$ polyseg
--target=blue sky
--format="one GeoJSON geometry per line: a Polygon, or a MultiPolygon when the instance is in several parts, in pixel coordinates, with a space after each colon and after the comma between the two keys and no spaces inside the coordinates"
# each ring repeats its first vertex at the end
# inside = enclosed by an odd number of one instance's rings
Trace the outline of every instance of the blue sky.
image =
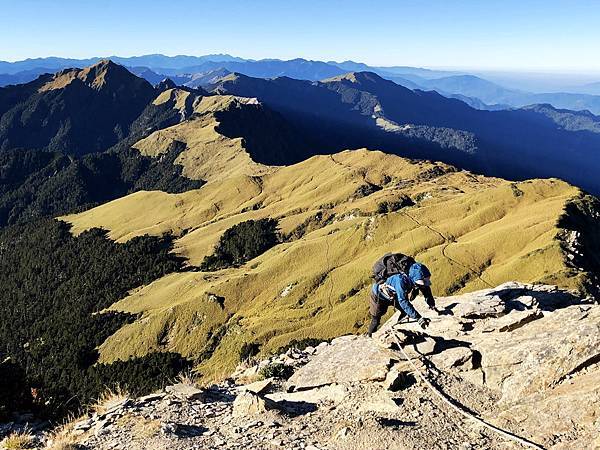
{"type": "Polygon", "coordinates": [[[323,60],[355,60],[374,65],[406,65],[434,67],[474,68],[600,72],[600,1],[590,0],[446,0],[406,1],[306,0],[302,1],[246,0],[193,1],[183,0],[0,0],[0,60],[13,60],[45,56],[83,57],[116,55],[127,56],[152,53],[201,55],[211,53],[228,53],[238,56],[257,59],[269,57],[287,59],[298,57],[323,60]]]}

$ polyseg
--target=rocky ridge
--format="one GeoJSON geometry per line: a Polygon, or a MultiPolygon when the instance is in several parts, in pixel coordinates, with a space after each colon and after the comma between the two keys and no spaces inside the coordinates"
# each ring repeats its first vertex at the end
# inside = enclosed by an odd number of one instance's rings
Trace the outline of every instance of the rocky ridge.
{"type": "Polygon", "coordinates": [[[415,368],[448,398],[465,411],[547,449],[596,448],[600,445],[600,306],[552,286],[509,283],[494,288],[436,300],[440,314],[430,313],[431,324],[424,332],[412,321],[400,321],[394,314],[374,337],[348,335],[302,349],[293,348],[264,360],[244,363],[225,382],[201,388],[189,382],[172,385],[160,392],[137,399],[123,397],[91,416],[82,418],[62,431],[76,437],[81,448],[137,448],[202,449],[206,448],[291,449],[395,449],[416,448],[465,449],[484,448],[493,449],[522,448],[517,444],[465,418],[440,400],[415,372],[415,368]]]}

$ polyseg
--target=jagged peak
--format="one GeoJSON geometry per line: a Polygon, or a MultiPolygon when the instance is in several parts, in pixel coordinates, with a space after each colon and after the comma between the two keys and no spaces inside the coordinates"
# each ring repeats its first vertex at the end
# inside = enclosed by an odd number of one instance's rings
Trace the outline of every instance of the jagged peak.
{"type": "Polygon", "coordinates": [[[167,77],[157,84],[156,88],[160,91],[165,91],[167,90],[176,88],[177,86],[174,81],[167,77]]]}
{"type": "Polygon", "coordinates": [[[70,69],[66,69],[56,73],[51,80],[42,86],[39,90],[40,92],[58,89],[62,89],[69,85],[75,80],[79,80],[93,89],[99,90],[106,86],[109,82],[113,81],[120,83],[127,80],[132,81],[139,79],[125,68],[109,59],[105,59],[83,69],[76,68],[70,69]]]}

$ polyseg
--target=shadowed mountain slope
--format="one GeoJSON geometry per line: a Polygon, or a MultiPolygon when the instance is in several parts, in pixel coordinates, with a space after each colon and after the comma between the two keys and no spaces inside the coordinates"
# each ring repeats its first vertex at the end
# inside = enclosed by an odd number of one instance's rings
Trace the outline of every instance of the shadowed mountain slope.
{"type": "Polygon", "coordinates": [[[269,166],[300,159],[306,150],[303,137],[278,114],[266,108],[255,99],[210,95],[204,90],[176,86],[171,80],[163,80],[154,88],[122,67],[110,62],[103,62],[89,68],[68,70],[44,77],[25,85],[0,89],[0,105],[4,112],[0,119],[5,134],[0,155],[0,226],[24,222],[40,217],[78,211],[141,189],[179,192],[199,187],[206,180],[221,179],[236,173],[257,175],[269,172],[269,166]],[[31,117],[21,120],[25,110],[31,110],[31,117]],[[114,123],[122,120],[123,126],[114,123]]]}
{"type": "Polygon", "coordinates": [[[405,156],[441,160],[490,175],[514,179],[533,177],[560,177],[594,192],[600,192],[600,185],[595,174],[600,168],[600,135],[587,129],[559,127],[542,112],[534,110],[486,111],[477,110],[458,100],[446,98],[436,92],[412,91],[372,73],[359,72],[347,74],[319,82],[311,82],[281,78],[266,80],[237,75],[227,76],[211,89],[216,92],[255,97],[279,112],[289,121],[295,124],[323,151],[337,151],[342,146],[353,148],[364,146],[376,147],[405,156]]]}
{"type": "Polygon", "coordinates": [[[174,106],[180,108],[186,119],[175,125],[157,130],[148,136],[133,144],[133,148],[148,156],[159,156],[165,152],[176,142],[183,143],[186,147],[174,162],[184,167],[183,175],[195,179],[212,180],[226,178],[235,174],[259,175],[269,171],[268,165],[281,165],[293,161],[300,160],[307,150],[303,137],[278,114],[269,110],[255,99],[225,95],[200,97],[178,88],[165,91],[152,103],[158,106],[168,99],[177,99],[174,106]]]}
{"type": "Polygon", "coordinates": [[[65,70],[54,75],[45,75],[28,84],[0,89],[0,149],[18,148],[39,149],[64,152],[79,155],[107,149],[128,135],[130,125],[140,114],[155,95],[154,88],[146,81],[133,75],[123,67],[107,60],[87,68],[65,70]]]}

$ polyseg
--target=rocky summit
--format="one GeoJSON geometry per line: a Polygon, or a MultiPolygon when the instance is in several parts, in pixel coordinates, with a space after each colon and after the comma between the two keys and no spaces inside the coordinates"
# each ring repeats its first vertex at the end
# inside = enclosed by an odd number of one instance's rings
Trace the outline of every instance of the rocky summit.
{"type": "Polygon", "coordinates": [[[424,331],[414,321],[400,320],[396,312],[372,338],[361,335],[348,335],[300,349],[292,347],[285,352],[260,361],[249,359],[221,384],[199,387],[189,379],[156,393],[136,399],[124,396],[92,414],[78,419],[50,437],[42,437],[50,447],[68,439],[83,448],[104,449],[124,448],[183,449],[399,449],[587,449],[600,447],[600,305],[553,286],[509,282],[493,288],[437,299],[438,314],[430,312],[431,325],[424,331]],[[495,431],[473,418],[495,427],[495,431]]]}

